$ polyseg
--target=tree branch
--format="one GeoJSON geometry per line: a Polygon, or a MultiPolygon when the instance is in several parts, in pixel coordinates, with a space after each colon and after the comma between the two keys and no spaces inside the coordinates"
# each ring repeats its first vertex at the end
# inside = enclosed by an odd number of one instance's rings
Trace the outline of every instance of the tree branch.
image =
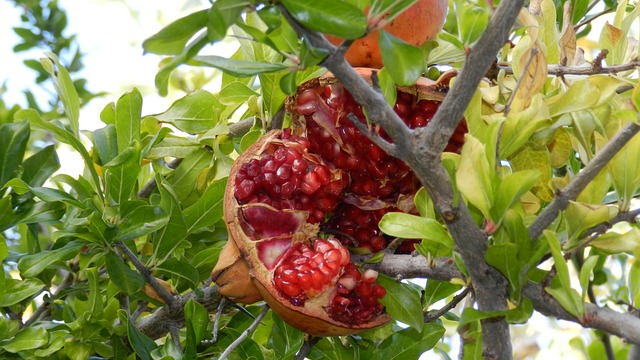
{"type": "Polygon", "coordinates": [[[626,144],[635,135],[640,131],[640,126],[634,123],[628,123],[623,129],[612,138],[574,178],[567,186],[557,193],[554,199],[538,216],[529,227],[529,234],[532,241],[536,241],[547,227],[555,220],[559,212],[565,209],[571,200],[575,200],[582,191],[626,144]]]}
{"type": "MultiPolygon", "coordinates": [[[[590,64],[578,66],[548,65],[548,74],[557,76],[572,75],[584,75],[607,74],[614,74],[635,69],[640,67],[640,60],[634,60],[624,64],[608,66],[595,66],[590,64]]],[[[500,64],[496,66],[498,70],[504,70],[506,74],[513,74],[513,67],[500,64]]]]}
{"type": "Polygon", "coordinates": [[[196,301],[205,307],[210,314],[215,312],[222,298],[218,293],[218,286],[213,286],[201,289],[196,292],[192,292],[185,295],[174,297],[174,306],[172,307],[166,305],[158,309],[150,315],[140,318],[137,325],[138,329],[143,333],[153,339],[157,339],[165,335],[169,332],[171,323],[181,327],[185,325],[184,312],[184,307],[187,302],[192,299],[196,301]]]}
{"type": "Polygon", "coordinates": [[[220,360],[225,360],[230,355],[233,350],[241,344],[244,340],[248,338],[249,335],[255,331],[260,324],[262,320],[266,315],[269,309],[268,305],[264,304],[261,313],[257,316],[252,324],[237,338],[231,343],[219,357],[220,360]]]}

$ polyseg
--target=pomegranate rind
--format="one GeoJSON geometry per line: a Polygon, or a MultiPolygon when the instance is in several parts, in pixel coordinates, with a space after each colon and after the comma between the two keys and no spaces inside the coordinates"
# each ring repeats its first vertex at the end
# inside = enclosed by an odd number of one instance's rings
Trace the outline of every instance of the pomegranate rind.
{"type": "Polygon", "coordinates": [[[249,276],[249,268],[246,262],[242,257],[234,240],[228,240],[219,256],[219,260],[212,272],[211,278],[219,287],[219,294],[228,298],[237,303],[251,304],[262,300],[262,295],[249,276]]]}
{"type": "Polygon", "coordinates": [[[269,290],[259,282],[256,282],[257,287],[267,303],[276,314],[289,324],[306,333],[318,336],[339,336],[352,334],[374,328],[385,324],[392,320],[388,314],[382,314],[375,317],[370,321],[362,324],[347,324],[333,320],[326,315],[326,313],[319,317],[320,309],[328,304],[328,291],[324,295],[308,300],[303,307],[291,306],[289,300],[281,296],[279,293],[269,290]]]}

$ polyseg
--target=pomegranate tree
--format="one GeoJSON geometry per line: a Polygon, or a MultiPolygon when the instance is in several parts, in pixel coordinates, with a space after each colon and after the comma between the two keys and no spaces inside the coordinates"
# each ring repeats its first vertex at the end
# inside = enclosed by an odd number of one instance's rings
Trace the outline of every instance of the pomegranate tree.
{"type": "MultiPolygon", "coordinates": [[[[348,92],[330,75],[300,85],[297,94],[287,100],[286,106],[293,119],[291,128],[271,131],[242,154],[231,171],[225,195],[225,216],[230,238],[212,275],[213,280],[220,286],[220,293],[238,302],[250,303],[264,298],[273,310],[292,325],[308,333],[319,335],[336,335],[347,334],[377,326],[390,320],[379,300],[385,296],[386,290],[376,282],[378,274],[371,269],[363,271],[351,262],[350,249],[359,248],[363,251],[377,252],[387,247],[391,239],[380,232],[378,222],[384,214],[393,211],[414,212],[413,197],[420,185],[412,170],[401,161],[388,155],[360,132],[349,118],[355,116],[361,123],[368,124],[362,109],[348,92]]],[[[433,118],[446,89],[446,84],[422,79],[413,87],[399,88],[395,110],[410,128],[425,126],[433,118]]],[[[449,151],[459,151],[466,126],[463,122],[449,144],[449,151]]],[[[397,250],[407,252],[412,251],[412,241],[406,241],[397,250]]],[[[380,127],[369,124],[369,129],[390,140],[380,127]]],[[[370,80],[371,69],[358,69],[362,76],[370,80]]]]}

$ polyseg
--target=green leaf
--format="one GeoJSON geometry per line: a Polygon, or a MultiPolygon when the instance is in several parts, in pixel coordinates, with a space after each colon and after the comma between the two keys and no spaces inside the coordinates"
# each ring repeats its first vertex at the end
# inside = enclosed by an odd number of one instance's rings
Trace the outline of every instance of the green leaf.
{"type": "Polygon", "coordinates": [[[226,35],[229,27],[236,22],[242,13],[253,2],[245,0],[244,1],[236,0],[218,0],[214,2],[209,14],[209,17],[207,25],[209,41],[212,42],[223,39],[226,35]]]}
{"type": "Polygon", "coordinates": [[[487,250],[485,257],[488,264],[496,268],[506,277],[509,282],[510,289],[510,294],[519,299],[518,295],[523,285],[522,280],[521,271],[524,265],[518,258],[519,248],[517,244],[513,243],[504,243],[500,244],[491,245],[487,250]]]}
{"type": "Polygon", "coordinates": [[[64,202],[76,207],[84,208],[85,206],[67,193],[57,189],[41,187],[31,187],[23,180],[16,178],[6,183],[5,186],[10,187],[17,193],[21,195],[30,191],[36,196],[42,200],[48,202],[58,202],[56,201],[64,202]]]}
{"type": "Polygon", "coordinates": [[[0,125],[0,150],[0,187],[13,178],[19,176],[20,168],[25,152],[30,133],[29,123],[25,121],[11,123],[0,125]]]}
{"type": "Polygon", "coordinates": [[[383,274],[379,274],[377,280],[378,283],[386,289],[386,295],[380,301],[385,307],[387,312],[395,319],[409,325],[418,331],[422,331],[424,325],[424,321],[422,309],[422,305],[420,299],[420,294],[410,286],[397,281],[383,274]]]}
{"type": "Polygon", "coordinates": [[[59,221],[65,213],[66,207],[62,202],[55,202],[51,203],[47,202],[36,202],[29,210],[27,214],[23,217],[19,219],[19,223],[29,224],[40,223],[54,223],[59,221]]]}
{"type": "Polygon", "coordinates": [[[125,241],[134,239],[151,233],[161,228],[167,224],[169,220],[169,216],[162,207],[150,205],[143,205],[138,202],[129,202],[121,207],[121,214],[122,218],[118,225],[118,232],[114,241],[125,241]]]}
{"type": "Polygon", "coordinates": [[[453,294],[462,288],[462,286],[457,284],[453,284],[449,282],[440,281],[429,279],[427,282],[424,292],[425,303],[424,306],[427,309],[438,301],[443,299],[453,294]]]}
{"type": "Polygon", "coordinates": [[[242,104],[246,103],[251,96],[258,96],[258,94],[242,82],[235,81],[225,86],[220,90],[219,97],[220,102],[225,105],[231,105],[242,104]]]}
{"type": "Polygon", "coordinates": [[[88,269],[86,272],[89,285],[88,310],[92,317],[99,319],[103,314],[103,305],[99,283],[97,268],[93,267],[88,269]]]}
{"type": "Polygon", "coordinates": [[[137,272],[131,269],[122,259],[122,258],[111,251],[106,253],[105,261],[107,272],[113,284],[121,291],[129,295],[133,295],[141,290],[145,283],[144,277],[137,272]]]}
{"type": "MultiPolygon", "coordinates": [[[[94,166],[93,161],[91,156],[77,136],[62,127],[50,122],[43,120],[35,110],[31,109],[25,109],[17,112],[15,116],[16,120],[28,120],[32,125],[52,132],[58,140],[70,145],[74,149],[81,155],[91,175],[95,188],[101,188],[102,186],[100,179],[94,166]]],[[[102,192],[97,192],[98,197],[102,197],[102,192]]]]}
{"type": "Polygon", "coordinates": [[[201,10],[181,18],[171,23],[144,41],[142,45],[145,52],[149,52],[161,55],[176,55],[182,52],[188,41],[199,31],[207,25],[209,17],[209,10],[201,10]]]}
{"type": "Polygon", "coordinates": [[[584,314],[584,302],[581,297],[575,289],[571,288],[571,283],[569,275],[569,270],[566,261],[562,255],[559,241],[553,231],[545,230],[544,235],[549,245],[557,272],[556,276],[557,284],[544,289],[557,300],[563,307],[563,308],[576,317],[581,318],[584,314]]]}
{"type": "Polygon", "coordinates": [[[284,94],[288,96],[290,96],[296,93],[297,88],[296,87],[297,83],[296,82],[296,77],[297,73],[296,71],[292,71],[285,74],[285,75],[280,78],[280,87],[284,94]]]}
{"type": "Polygon", "coordinates": [[[391,74],[390,74],[388,69],[385,67],[378,72],[378,76],[380,88],[380,90],[385,97],[389,106],[394,106],[396,102],[397,98],[397,90],[395,85],[395,81],[391,74]]]}
{"type": "Polygon", "coordinates": [[[608,222],[611,216],[610,211],[615,210],[605,205],[593,205],[574,202],[570,202],[565,211],[565,217],[567,230],[567,234],[569,238],[568,246],[576,245],[574,244],[585,231],[599,224],[608,222]]]}
{"type": "Polygon", "coordinates": [[[168,157],[182,158],[186,157],[195,151],[202,148],[202,145],[188,138],[180,136],[168,136],[152,147],[146,155],[145,158],[153,160],[168,157]]]}
{"type": "Polygon", "coordinates": [[[118,154],[118,139],[115,125],[111,124],[94,131],[93,136],[96,149],[101,161],[101,164],[104,165],[108,163],[115,158],[118,154]]]}
{"type": "Polygon", "coordinates": [[[187,232],[190,233],[200,228],[213,225],[221,219],[223,210],[223,200],[226,183],[226,179],[221,179],[214,182],[208,186],[200,198],[191,206],[184,210],[185,223],[187,227],[187,232]]]}
{"type": "Polygon", "coordinates": [[[609,254],[629,253],[633,253],[638,249],[640,249],[640,229],[633,227],[628,231],[621,233],[615,231],[611,231],[599,236],[588,244],[591,246],[601,250],[609,254]]]}
{"type": "MultiPolygon", "coordinates": [[[[79,121],[80,101],[74,83],[67,70],[59,61],[56,55],[52,53],[44,53],[48,58],[55,63],[58,72],[49,71],[57,93],[64,106],[65,111],[71,127],[72,134],[77,138],[79,138],[79,121]]],[[[41,61],[50,61],[46,59],[41,59],[41,61]]]]}
{"type": "Polygon", "coordinates": [[[155,180],[159,184],[158,188],[161,196],[161,205],[170,216],[169,222],[155,233],[153,240],[153,259],[159,261],[163,261],[165,257],[169,255],[187,235],[187,226],[185,222],[184,215],[177,196],[171,187],[161,177],[157,175],[155,180]]]}
{"type": "MultiPolygon", "coordinates": [[[[60,167],[59,159],[55,150],[55,145],[49,145],[28,158],[23,163],[23,173],[21,177],[25,182],[31,186],[36,187],[43,185],[47,179],[49,179],[60,167]]],[[[0,185],[3,183],[0,179],[0,185]]]]}
{"type": "Polygon", "coordinates": [[[105,190],[106,195],[110,198],[112,204],[122,204],[129,200],[136,185],[138,174],[141,172],[139,147],[135,146],[120,150],[118,155],[108,163],[103,165],[104,170],[105,190]]]}
{"type": "Polygon", "coordinates": [[[215,68],[237,77],[246,77],[260,74],[284,70],[288,67],[283,64],[268,63],[236,60],[214,55],[208,55],[204,56],[194,56],[189,62],[190,65],[199,66],[206,66],[215,68]]]}
{"type": "Polygon", "coordinates": [[[470,45],[479,39],[487,25],[490,15],[489,11],[485,8],[469,3],[462,7],[462,9],[458,15],[459,19],[462,19],[458,23],[460,34],[460,38],[465,45],[470,45]]]}
{"type": "Polygon", "coordinates": [[[357,39],[365,34],[367,26],[367,22],[366,15],[356,6],[348,2],[336,0],[325,0],[321,1],[311,0],[282,0],[281,2],[294,18],[305,27],[311,30],[333,35],[346,39],[357,39]]]}
{"type": "Polygon", "coordinates": [[[446,331],[443,326],[433,323],[428,323],[423,326],[421,331],[411,328],[405,329],[397,332],[392,335],[379,344],[374,353],[373,359],[387,360],[416,359],[420,357],[424,352],[434,347],[443,336],[446,331]]]}
{"type": "Polygon", "coordinates": [[[93,347],[85,342],[82,342],[76,339],[74,339],[65,344],[65,352],[67,356],[68,356],[70,360],[81,360],[88,359],[93,351],[93,347]]]}
{"type": "Polygon", "coordinates": [[[213,157],[213,153],[205,149],[201,149],[194,152],[184,159],[176,169],[167,176],[167,180],[169,184],[174,190],[180,201],[184,201],[194,190],[197,180],[201,173],[211,165],[213,157]]]}
{"type": "Polygon", "coordinates": [[[276,356],[280,359],[293,358],[303,344],[304,338],[304,334],[286,323],[277,315],[273,314],[273,326],[271,334],[268,340],[269,347],[274,349],[276,356]]]}
{"type": "Polygon", "coordinates": [[[379,223],[380,229],[386,234],[395,237],[407,239],[424,239],[428,241],[443,245],[450,249],[455,247],[453,240],[444,226],[437,221],[437,220],[399,212],[389,212],[382,217],[379,223]]]}
{"type": "Polygon", "coordinates": [[[426,65],[424,53],[421,48],[411,45],[392,35],[381,29],[379,39],[380,50],[384,67],[389,73],[394,80],[396,84],[407,86],[413,85],[424,71],[426,65]]]}
{"type": "Polygon", "coordinates": [[[130,344],[133,348],[138,357],[139,357],[143,360],[153,360],[151,353],[157,346],[154,341],[147,336],[140,332],[135,325],[129,318],[128,314],[123,310],[118,310],[118,315],[122,323],[126,323],[127,329],[127,336],[130,344]]]}
{"type": "Polygon", "coordinates": [[[514,204],[518,203],[521,197],[535,185],[539,175],[538,171],[530,170],[512,173],[508,175],[500,181],[500,184],[496,193],[496,199],[491,211],[493,215],[492,218],[494,222],[499,223],[502,217],[514,204]]]}
{"type": "Polygon", "coordinates": [[[47,345],[49,341],[49,334],[45,328],[39,327],[27,327],[21,331],[12,339],[6,343],[0,346],[2,348],[6,351],[12,353],[16,353],[22,351],[36,349],[47,345]]]}
{"type": "Polygon", "coordinates": [[[22,301],[38,294],[45,288],[45,284],[38,279],[32,278],[28,278],[21,280],[10,278],[5,278],[5,284],[6,288],[2,289],[5,291],[5,295],[3,299],[1,299],[0,306],[5,307],[14,305],[22,301]]]}
{"type": "Polygon", "coordinates": [[[494,201],[494,194],[492,181],[493,167],[487,159],[484,146],[481,142],[471,135],[467,134],[465,137],[465,143],[462,148],[460,164],[456,174],[456,183],[459,190],[468,201],[480,210],[487,219],[490,218],[490,209],[494,201]]]}
{"type": "Polygon", "coordinates": [[[174,102],[167,111],[151,116],[162,122],[168,123],[185,132],[192,134],[196,134],[204,132],[214,127],[218,121],[218,114],[224,107],[214,95],[204,90],[197,90],[174,102]]]}
{"type": "Polygon", "coordinates": [[[591,274],[598,263],[599,259],[599,256],[589,256],[584,262],[580,271],[579,280],[580,278],[580,283],[582,290],[582,298],[584,302],[588,293],[588,289],[589,283],[591,279],[591,274]]]}
{"type": "Polygon", "coordinates": [[[208,331],[209,317],[208,312],[204,306],[197,302],[191,299],[185,304],[184,310],[186,323],[187,326],[192,328],[195,336],[195,342],[199,343],[210,335],[208,331]]]}
{"type": "Polygon", "coordinates": [[[154,268],[157,270],[158,275],[162,275],[169,276],[173,278],[178,280],[178,282],[186,282],[190,288],[195,289],[199,278],[199,275],[196,269],[190,264],[184,261],[180,261],[174,258],[170,258],[154,268]]]}
{"type": "Polygon", "coordinates": [[[38,253],[22,256],[18,263],[18,268],[24,278],[28,278],[36,276],[46,269],[49,266],[57,262],[69,260],[76,256],[83,245],[80,241],[73,241],[58,249],[47,251],[43,251],[38,253]]]}
{"type": "Polygon", "coordinates": [[[140,141],[140,128],[142,104],[142,97],[139,91],[135,87],[132,91],[121,96],[116,103],[115,120],[118,147],[118,151],[120,154],[135,143],[140,141]]]}

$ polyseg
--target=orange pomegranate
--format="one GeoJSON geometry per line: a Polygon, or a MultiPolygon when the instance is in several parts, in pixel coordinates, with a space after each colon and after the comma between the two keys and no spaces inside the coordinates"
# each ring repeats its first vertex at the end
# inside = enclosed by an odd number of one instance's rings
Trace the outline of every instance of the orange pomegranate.
{"type": "MultiPolygon", "coordinates": [[[[448,4],[448,0],[417,0],[419,1],[395,18],[384,27],[384,30],[412,45],[420,46],[429,40],[435,39],[438,32],[442,29],[446,16],[448,4]]],[[[363,67],[382,68],[383,65],[378,41],[379,35],[379,31],[375,31],[362,38],[354,41],[347,52],[345,57],[350,64],[355,67],[363,67]]],[[[332,35],[326,35],[327,39],[336,46],[343,40],[332,35]]]]}

